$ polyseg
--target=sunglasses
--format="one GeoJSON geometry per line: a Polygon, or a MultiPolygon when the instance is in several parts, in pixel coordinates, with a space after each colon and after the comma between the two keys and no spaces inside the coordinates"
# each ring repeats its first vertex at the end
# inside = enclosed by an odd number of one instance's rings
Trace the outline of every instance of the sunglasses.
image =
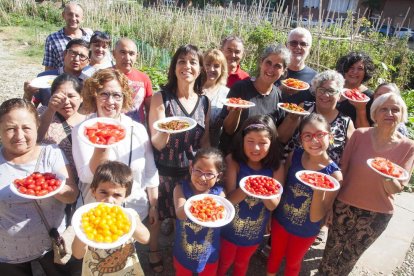
{"type": "Polygon", "coordinates": [[[107,32],[95,31],[92,35],[91,39],[94,38],[98,37],[106,40],[110,40],[111,39],[109,34],[105,33],[107,32]]]}
{"type": "Polygon", "coordinates": [[[290,41],[287,43],[292,47],[298,47],[299,44],[302,47],[306,47],[310,45],[309,43],[301,41],[301,42],[294,40],[290,41]]]}

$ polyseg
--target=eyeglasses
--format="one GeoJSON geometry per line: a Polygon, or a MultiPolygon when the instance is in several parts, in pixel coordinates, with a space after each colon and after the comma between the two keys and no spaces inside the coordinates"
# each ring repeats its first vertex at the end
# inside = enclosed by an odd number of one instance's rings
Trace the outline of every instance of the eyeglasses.
{"type": "Polygon", "coordinates": [[[325,136],[329,134],[330,133],[326,132],[319,131],[314,133],[306,132],[305,132],[301,134],[301,139],[306,142],[310,142],[311,141],[315,138],[317,141],[321,141],[325,136]]]}
{"type": "Polygon", "coordinates": [[[299,44],[302,47],[306,47],[310,45],[309,43],[303,41],[291,40],[293,41],[289,41],[288,44],[292,47],[298,47],[299,44]]]}
{"type": "Polygon", "coordinates": [[[219,175],[217,174],[216,174],[208,172],[204,172],[198,169],[194,169],[194,167],[192,170],[192,174],[196,175],[195,176],[200,178],[204,176],[205,180],[211,180],[219,175]]]}
{"type": "Polygon", "coordinates": [[[321,94],[324,95],[333,96],[339,93],[339,91],[337,90],[331,89],[327,89],[323,87],[318,87],[316,90],[316,92],[321,94]]]}
{"type": "Polygon", "coordinates": [[[85,61],[89,59],[89,57],[80,53],[74,51],[70,49],[66,50],[68,54],[69,54],[72,59],[74,59],[78,56],[80,61],[84,62],[85,61]]]}
{"type": "Polygon", "coordinates": [[[100,100],[106,101],[111,97],[116,101],[121,101],[123,98],[123,94],[120,92],[109,92],[103,91],[98,93],[98,96],[100,100]]]}

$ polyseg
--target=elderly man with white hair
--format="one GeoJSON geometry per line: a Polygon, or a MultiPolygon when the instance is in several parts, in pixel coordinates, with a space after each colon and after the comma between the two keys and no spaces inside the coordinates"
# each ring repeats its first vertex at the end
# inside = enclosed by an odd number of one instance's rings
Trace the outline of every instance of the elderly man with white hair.
{"type": "MultiPolygon", "coordinates": [[[[306,65],[305,61],[309,54],[312,43],[312,37],[310,32],[306,29],[301,27],[297,27],[289,32],[287,41],[286,46],[290,50],[291,54],[291,59],[290,63],[288,67],[286,78],[293,78],[301,80],[310,84],[312,80],[318,72],[306,65]]],[[[309,90],[305,91],[297,91],[290,89],[281,86],[282,94],[282,101],[285,102],[297,103],[301,103],[305,101],[313,101],[315,100],[309,90]]]]}

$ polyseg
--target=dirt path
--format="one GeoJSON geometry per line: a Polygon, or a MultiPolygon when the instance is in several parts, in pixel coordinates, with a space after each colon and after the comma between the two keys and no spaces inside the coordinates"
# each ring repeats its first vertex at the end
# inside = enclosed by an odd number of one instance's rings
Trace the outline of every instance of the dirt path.
{"type": "Polygon", "coordinates": [[[11,39],[12,35],[9,28],[0,28],[0,98],[0,102],[15,97],[22,97],[23,93],[23,85],[24,81],[34,78],[38,73],[42,72],[44,68],[41,64],[41,60],[31,57],[26,57],[22,54],[25,48],[32,47],[22,42],[20,43],[15,40],[11,39]]]}

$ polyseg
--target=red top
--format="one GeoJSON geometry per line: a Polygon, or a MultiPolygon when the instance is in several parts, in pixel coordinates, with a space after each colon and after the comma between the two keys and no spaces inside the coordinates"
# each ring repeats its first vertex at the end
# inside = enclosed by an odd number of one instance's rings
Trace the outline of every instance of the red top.
{"type": "Polygon", "coordinates": [[[132,100],[133,98],[133,106],[132,110],[134,114],[129,113],[129,115],[136,121],[141,123],[145,123],[144,102],[145,98],[151,97],[153,93],[151,80],[146,74],[135,69],[132,69],[129,73],[125,74],[130,81],[130,85],[133,91],[132,100]]]}
{"type": "Polygon", "coordinates": [[[249,74],[241,69],[239,64],[235,73],[229,73],[229,75],[227,81],[227,87],[231,88],[235,82],[249,78],[249,74]]]}
{"type": "MultiPolygon", "coordinates": [[[[368,158],[384,157],[406,169],[410,174],[413,170],[414,164],[414,142],[404,137],[401,142],[392,148],[385,150],[375,151],[372,145],[372,132],[373,128],[358,128],[353,134],[346,146],[341,161],[341,169],[344,177],[341,189],[339,190],[338,200],[349,205],[366,210],[381,213],[392,214],[394,209],[393,205],[394,197],[388,194],[383,187],[383,181],[384,177],[369,168],[366,162],[368,158]]],[[[408,180],[402,183],[407,185],[408,180]]]]}

